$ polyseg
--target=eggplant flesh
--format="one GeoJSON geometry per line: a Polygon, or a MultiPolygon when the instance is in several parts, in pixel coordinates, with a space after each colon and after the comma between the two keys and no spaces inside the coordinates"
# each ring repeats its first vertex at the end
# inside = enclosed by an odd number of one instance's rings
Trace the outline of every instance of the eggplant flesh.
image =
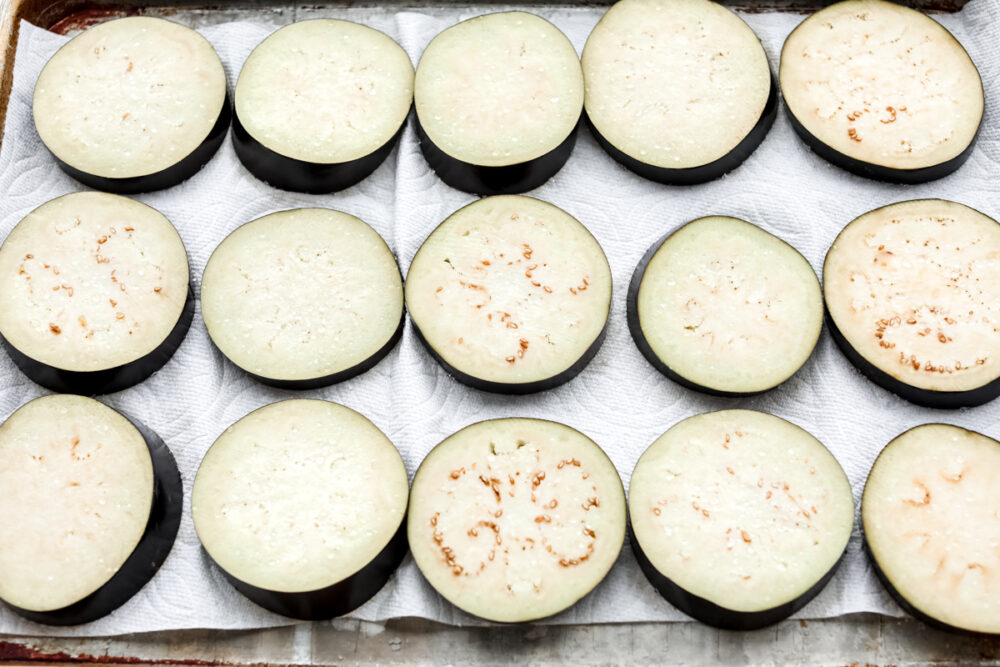
{"type": "Polygon", "coordinates": [[[985,96],[979,71],[960,43],[940,24],[920,12],[895,3],[878,0],[846,0],[827,7],[804,20],[788,37],[782,49],[779,79],[793,129],[816,154],[835,165],[861,176],[896,183],[920,183],[941,178],[957,170],[970,156],[982,122],[985,96]]]}
{"type": "Polygon", "coordinates": [[[519,195],[484,198],[453,213],[428,236],[411,263],[405,284],[406,306],[419,337],[435,359],[458,380],[482,390],[509,393],[525,393],[550,389],[576,376],[600,348],[609,313],[611,294],[611,271],[600,245],[579,221],[550,203],[519,195]]]}
{"type": "Polygon", "coordinates": [[[997,576],[1000,556],[995,547],[1000,536],[1000,516],[996,511],[1000,497],[996,480],[1000,478],[1000,442],[976,432],[945,424],[925,424],[908,430],[891,441],[876,459],[864,488],[861,515],[866,550],[882,583],[904,610],[932,626],[945,630],[1000,635],[1000,580],[997,576]]]}
{"type": "MultiPolygon", "coordinates": [[[[183,503],[183,491],[181,477],[172,453],[162,440],[150,429],[134,419],[115,413],[114,434],[120,429],[136,431],[151,464],[149,491],[152,497],[146,519],[133,549],[110,577],[94,590],[72,603],[53,609],[48,608],[50,600],[65,598],[67,593],[53,592],[42,604],[29,604],[29,600],[4,600],[14,612],[34,622],[63,626],[87,623],[107,615],[131,599],[155,574],[170,552],[179,527],[183,503]]],[[[95,401],[78,396],[56,395],[37,399],[23,407],[28,409],[33,403],[59,404],[57,413],[43,414],[45,428],[57,428],[70,414],[72,418],[84,411],[114,412],[95,401]]],[[[67,437],[65,445],[80,463],[87,460],[85,450],[92,445],[85,437],[80,437],[81,429],[76,429],[76,442],[71,446],[67,437]]],[[[67,477],[81,479],[74,488],[81,493],[89,492],[97,493],[103,490],[86,483],[87,472],[66,470],[67,477]]],[[[105,538],[101,546],[123,540],[124,527],[105,538]]],[[[96,571],[106,569],[103,558],[100,562],[77,564],[82,568],[91,567],[96,571]]],[[[138,474],[113,480],[114,485],[132,484],[138,474]]],[[[45,587],[35,586],[30,596],[46,596],[45,587]]],[[[108,431],[102,431],[101,444],[108,446],[108,431]]],[[[70,575],[57,570],[52,573],[62,580],[70,575]]],[[[85,571],[74,578],[93,580],[85,571]]],[[[36,558],[30,567],[34,570],[40,567],[36,558]]],[[[128,457],[123,452],[119,458],[128,457]]],[[[25,508],[29,515],[32,508],[25,508]]]]}
{"type": "Polygon", "coordinates": [[[941,200],[916,200],[894,204],[863,214],[845,227],[828,251],[823,272],[825,303],[833,339],[852,363],[875,383],[914,403],[940,409],[978,405],[994,399],[1000,392],[1000,340],[993,324],[1000,299],[1000,277],[991,258],[1000,246],[1000,223],[960,203],[941,200]]]}
{"type": "Polygon", "coordinates": [[[240,419],[220,436],[203,459],[194,483],[192,510],[196,531],[209,558],[237,590],[260,606],[282,615],[307,620],[329,619],[355,609],[376,594],[390,578],[407,551],[404,527],[408,493],[407,474],[400,455],[388,438],[365,417],[343,406],[322,400],[294,399],[265,406],[240,419]]]}
{"type": "Polygon", "coordinates": [[[668,378],[690,389],[721,396],[746,396],[768,390],[790,378],[809,358],[821,333],[824,306],[819,282],[808,261],[791,246],[750,223],[731,217],[711,216],[687,223],[659,240],[647,251],[634,272],[627,295],[627,320],[634,342],[649,362],[668,378]]]}
{"type": "Polygon", "coordinates": [[[849,481],[834,456],[805,430],[772,415],[742,409],[701,414],[679,422],[653,443],[639,459],[630,481],[629,512],[634,552],[644,574],[666,600],[699,621],[721,628],[748,630],[778,622],[804,606],[825,587],[841,561],[853,528],[854,503],[849,481]]]}
{"type": "Polygon", "coordinates": [[[415,84],[416,129],[421,149],[429,165],[445,183],[460,190],[482,195],[515,194],[539,187],[558,172],[572,152],[583,107],[583,78],[577,54],[569,40],[554,25],[532,13],[513,11],[480,16],[452,26],[435,37],[424,52],[417,69],[415,84]],[[475,71],[486,75],[471,77],[467,73],[475,71]]]}

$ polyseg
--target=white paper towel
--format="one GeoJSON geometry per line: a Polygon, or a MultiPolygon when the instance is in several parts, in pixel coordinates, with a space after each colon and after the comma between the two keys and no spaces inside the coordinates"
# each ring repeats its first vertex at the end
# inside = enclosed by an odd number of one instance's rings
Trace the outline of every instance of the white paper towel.
{"type": "MultiPolygon", "coordinates": [[[[503,416],[530,416],[560,420],[588,434],[606,450],[626,482],[644,448],[679,419],[710,410],[739,407],[769,411],[809,430],[832,450],[850,477],[857,501],[875,455],[892,437],[917,424],[942,420],[1000,437],[998,404],[951,412],[918,408],[871,384],[855,371],[824,333],[810,362],[783,387],[750,399],[711,398],[682,388],[656,373],[635,348],[625,324],[625,291],[636,262],[653,241],[682,222],[713,213],[750,220],[795,245],[819,272],[826,249],[843,226],[859,214],[891,202],[920,197],[948,197],[1000,217],[1000,51],[996,50],[1000,0],[973,0],[960,14],[937,16],[969,50],[986,84],[987,114],[977,148],[964,168],[946,179],[920,186],[891,186],[853,176],[818,159],[794,136],[783,111],[764,143],[741,168],[721,179],[700,186],[672,187],[645,181],[620,167],[598,147],[584,127],[568,164],[549,182],[532,193],[567,210],[586,225],[604,247],[615,277],[614,300],[607,338],[597,357],[575,380],[555,390],[531,396],[498,396],[479,392],[454,382],[421,348],[408,326],[399,346],[372,371],[337,386],[301,393],[268,388],[250,380],[212,348],[199,314],[174,359],[145,383],[101,399],[141,420],[161,435],[177,458],[185,484],[185,514],[175,546],[159,573],[137,596],[110,616],[81,627],[55,628],[27,622],[0,605],[0,633],[52,635],[100,635],[188,628],[247,629],[293,622],[259,608],[239,595],[208,562],[195,535],[186,499],[202,455],[226,426],[259,406],[293,396],[321,397],[348,405],[370,417],[399,447],[411,476],[426,453],[443,438],[471,422],[503,416]]],[[[180,186],[136,198],[162,211],[177,226],[190,254],[196,290],[209,253],[234,227],[264,214],[293,207],[318,206],[341,209],[368,221],[394,249],[404,271],[423,239],[447,215],[475,198],[443,185],[422,159],[411,124],[394,154],[370,178],[342,193],[316,196],[285,193],[256,180],[238,163],[229,141],[200,173],[180,186]]],[[[31,117],[31,90],[42,65],[66,39],[22,22],[0,163],[0,235],[5,236],[24,215],[50,198],[83,188],[59,170],[35,133],[31,117]]],[[[591,595],[549,623],[580,623],[686,620],[647,584],[627,545],[609,576],[591,595]]],[[[878,584],[862,553],[857,527],[840,570],[824,591],[797,616],[814,619],[856,612],[902,613],[878,584]]],[[[415,615],[457,625],[478,623],[443,600],[424,581],[409,556],[381,593],[351,615],[368,621],[415,615]]],[[[384,10],[344,9],[328,15],[366,23],[397,38],[415,62],[432,36],[456,21],[500,7],[392,13],[384,10]]],[[[276,25],[237,22],[206,27],[202,32],[218,49],[232,86],[246,56],[276,25]]],[[[21,375],[5,355],[0,355],[0,419],[44,391],[21,375]]],[[[781,44],[802,15],[763,13],[743,16],[761,38],[776,73],[781,44]]],[[[535,9],[567,33],[579,52],[603,10],[588,8],[535,9]]]]}

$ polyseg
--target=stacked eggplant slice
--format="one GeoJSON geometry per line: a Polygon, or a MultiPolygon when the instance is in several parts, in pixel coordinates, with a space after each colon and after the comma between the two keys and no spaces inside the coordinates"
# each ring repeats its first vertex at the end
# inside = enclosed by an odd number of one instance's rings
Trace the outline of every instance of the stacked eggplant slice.
{"type": "Polygon", "coordinates": [[[197,473],[192,494],[192,511],[196,531],[207,553],[237,589],[254,602],[277,613],[301,619],[323,619],[347,613],[364,603],[382,588],[406,553],[405,518],[408,499],[408,481],[405,466],[392,442],[364,416],[344,406],[321,400],[296,399],[272,404],[250,413],[225,431],[206,454],[197,473]]]}
{"type": "Polygon", "coordinates": [[[823,306],[819,282],[808,261],[791,246],[750,223],[730,217],[714,216],[691,221],[653,245],[636,268],[628,292],[628,324],[637,346],[654,367],[685,387],[721,396],[743,396],[771,389],[791,376],[809,359],[822,328],[823,306]]]}
{"type": "Polygon", "coordinates": [[[244,63],[236,86],[233,140],[237,155],[251,173],[277,188],[323,194],[351,187],[373,172],[388,156],[400,135],[412,104],[414,70],[407,53],[387,35],[371,28],[343,20],[308,20],[279,29],[259,44],[244,63]]]}
{"type": "Polygon", "coordinates": [[[831,453],[807,431],[772,415],[742,409],[696,415],[675,425],[649,447],[638,462],[630,480],[629,514],[636,556],[646,576],[667,600],[699,621],[722,628],[748,630],[778,622],[802,607],[823,588],[835,572],[851,534],[855,510],[849,479],[831,453]]]}
{"type": "Polygon", "coordinates": [[[921,12],[884,0],[845,0],[811,15],[790,34],[782,49],[779,79],[789,116],[797,133],[818,155],[840,167],[866,177],[901,183],[918,183],[940,178],[956,171],[969,157],[983,117],[984,91],[979,72],[964,48],[945,28],[921,12]]]}
{"type": "Polygon", "coordinates": [[[550,389],[576,377],[596,354],[603,339],[611,302],[611,270],[599,243],[579,221],[551,204],[524,196],[496,196],[479,200],[452,214],[432,232],[413,258],[405,285],[406,305],[418,335],[434,358],[456,379],[478,389],[502,393],[523,394],[550,389]]]}
{"type": "Polygon", "coordinates": [[[189,266],[183,242],[170,221],[155,209],[125,197],[97,192],[80,192],[53,199],[27,215],[10,233],[0,248],[0,334],[13,361],[30,379],[52,390],[80,394],[102,394],[117,391],[141,382],[165,364],[182,342],[193,318],[194,303],[189,284],[189,266]]]}
{"type": "Polygon", "coordinates": [[[0,428],[0,544],[0,599],[18,614],[36,622],[57,625],[74,625],[89,622],[108,614],[129,600],[153,577],[170,551],[180,523],[182,507],[182,481],[171,452],[155,433],[93,399],[68,395],[54,395],[33,400],[16,410],[0,428]]]}
{"type": "Polygon", "coordinates": [[[504,12],[472,18],[449,28],[437,35],[424,50],[416,72],[415,103],[419,144],[429,164],[445,183],[458,189],[482,195],[511,194],[532,190],[551,178],[563,166],[572,151],[583,106],[583,80],[579,59],[571,43],[554,25],[533,14],[522,12],[504,12]]]}
{"type": "Polygon", "coordinates": [[[927,407],[948,408],[975,406],[993,400],[1000,392],[1000,275],[996,259],[1000,246],[1000,223],[962,204],[941,200],[917,200],[898,203],[864,214],[845,227],[828,252],[824,266],[824,291],[832,336],[846,356],[872,381],[908,400],[927,407]]]}
{"type": "Polygon", "coordinates": [[[441,595],[461,609],[480,618],[500,622],[522,622],[546,617],[564,610],[589,593],[602,581],[619,555],[625,536],[625,495],[616,469],[598,445],[581,433],[563,424],[535,419],[510,418],[480,422],[464,428],[438,444],[424,460],[414,478],[407,527],[410,549],[423,575],[441,595]]]}
{"type": "Polygon", "coordinates": [[[329,209],[299,209],[270,214],[239,227],[219,245],[206,265],[201,287],[202,313],[211,339],[227,358],[261,382],[288,389],[310,389],[346,380],[373,367],[395,346],[403,330],[403,282],[392,252],[377,232],[355,216],[329,209]]]}
{"type": "Polygon", "coordinates": [[[210,43],[194,30],[163,19],[148,17],[128,17],[93,26],[68,42],[48,62],[35,83],[33,113],[37,132],[62,169],[88,187],[121,194],[144,192],[170,187],[194,175],[216,153],[228,130],[231,114],[223,65],[210,43]]]}
{"type": "Polygon", "coordinates": [[[643,177],[668,184],[694,184],[715,179],[743,163],[765,138],[778,112],[777,92],[764,49],[751,28],[732,11],[710,0],[622,0],[611,7],[589,36],[581,59],[586,87],[585,112],[598,143],[618,162],[643,177]]]}

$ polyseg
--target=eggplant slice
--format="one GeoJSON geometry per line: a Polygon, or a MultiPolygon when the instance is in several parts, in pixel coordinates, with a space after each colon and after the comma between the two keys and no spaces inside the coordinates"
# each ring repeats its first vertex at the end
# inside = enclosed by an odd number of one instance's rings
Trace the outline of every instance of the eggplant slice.
{"type": "Polygon", "coordinates": [[[36,622],[54,625],[78,625],[105,616],[129,600],[153,577],[170,551],[180,523],[183,483],[171,452],[154,432],[93,399],[69,395],[50,395],[31,401],[17,409],[0,428],[0,506],[4,507],[0,531],[0,599],[19,615],[36,622]]]}
{"type": "Polygon", "coordinates": [[[444,30],[429,43],[421,58],[416,72],[415,101],[418,137],[423,154],[438,176],[451,187],[482,195],[521,193],[540,186],[560,170],[572,151],[583,106],[583,79],[576,51],[565,35],[549,22],[533,14],[515,11],[490,14],[470,19],[444,30]]]}
{"type": "Polygon", "coordinates": [[[852,532],[854,507],[850,482],[836,459],[816,438],[797,426],[769,414],[744,410],[728,410],[697,415],[679,422],[660,437],[641,456],[631,477],[628,505],[635,554],[646,577],[672,605],[701,622],[725,629],[750,630],[776,623],[800,609],[826,585],[840,561],[852,532]]]}
{"type": "Polygon", "coordinates": [[[813,151],[831,163],[858,175],[891,182],[920,183],[946,176],[959,168],[969,157],[983,117],[984,93],[979,71],[959,42],[940,24],[916,10],[884,0],[847,0],[828,7],[805,19],[788,37],[782,50],[779,79],[793,128],[813,151]]]}
{"type": "Polygon", "coordinates": [[[408,497],[408,476],[398,451],[385,435],[363,415],[338,404],[319,400],[295,399],[272,404],[252,412],[228,428],[211,447],[200,465],[191,495],[194,526],[206,552],[235,588],[255,603],[274,612],[299,619],[318,620],[345,614],[363,604],[382,588],[406,554],[405,519],[408,497]]]}
{"type": "Polygon", "coordinates": [[[398,140],[412,104],[414,72],[409,56],[394,40],[376,29],[343,20],[318,19],[298,22],[277,30],[257,46],[245,62],[236,85],[233,141],[238,158],[251,173],[277,188],[310,193],[327,193],[344,189],[366,178],[385,160],[398,140]]]}
{"type": "Polygon", "coordinates": [[[459,381],[482,390],[503,393],[522,394],[551,389],[575,377],[596,354],[603,339],[611,301],[611,271],[599,243],[584,226],[566,212],[546,202],[523,196],[499,196],[481,199],[452,214],[431,233],[412,260],[405,284],[406,304],[418,336],[435,359],[459,381]]]}
{"type": "Polygon", "coordinates": [[[708,0],[621,0],[609,9],[589,37],[581,57],[586,89],[585,113],[597,141],[616,161],[645,178],[667,184],[688,185],[712,180],[741,165],[764,139],[778,113],[777,93],[764,49],[752,29],[729,9],[708,0]]]}
{"type": "Polygon", "coordinates": [[[334,210],[313,208],[277,212],[247,223],[230,234],[216,249],[206,265],[201,287],[202,313],[211,339],[227,358],[261,382],[289,389],[311,389],[346,380],[372,368],[391,351],[401,336],[404,319],[402,277],[391,251],[379,234],[359,218],[334,210]]]}
{"type": "Polygon", "coordinates": [[[941,200],[916,200],[893,204],[862,215],[844,228],[827,253],[823,274],[825,299],[833,338],[852,363],[875,383],[918,405],[940,408],[976,406],[994,399],[1000,392],[1000,270],[995,259],[1000,251],[1000,224],[983,214],[959,203],[941,200]]]}
{"type": "Polygon", "coordinates": [[[687,388],[723,396],[743,396],[769,390],[792,376],[810,358],[823,324],[823,301],[819,282],[807,260],[790,245],[750,223],[731,217],[713,216],[691,221],[653,245],[636,268],[628,291],[627,316],[630,331],[641,352],[658,371],[687,388]]]}
{"type": "Polygon", "coordinates": [[[33,100],[34,122],[40,138],[66,173],[89,187],[122,195],[168,188],[196,174],[218,149],[228,129],[231,116],[225,73],[220,59],[210,43],[192,29],[157,17],[127,17],[92,26],[65,44],[45,65],[36,83],[33,100]]]}
{"type": "Polygon", "coordinates": [[[535,419],[512,418],[480,422],[464,428],[438,444],[423,461],[413,480],[407,531],[413,558],[426,579],[443,597],[467,613],[495,622],[523,622],[547,617],[568,608],[601,583],[622,550],[625,532],[625,498],[618,472],[598,445],[581,433],[563,424],[535,419]]]}
{"type": "Polygon", "coordinates": [[[164,365],[180,345],[192,321],[194,305],[189,283],[189,267],[183,242],[170,221],[155,209],[125,197],[97,192],[78,192],[59,197],[41,205],[18,223],[0,247],[0,333],[13,362],[33,381],[55,391],[83,394],[102,394],[117,391],[142,381],[164,365]]]}
{"type": "Polygon", "coordinates": [[[941,629],[1000,634],[1000,448],[1000,442],[978,433],[946,424],[926,424],[904,432],[885,447],[874,464],[864,489],[861,514],[866,546],[880,580],[903,609],[923,621],[941,629]]]}

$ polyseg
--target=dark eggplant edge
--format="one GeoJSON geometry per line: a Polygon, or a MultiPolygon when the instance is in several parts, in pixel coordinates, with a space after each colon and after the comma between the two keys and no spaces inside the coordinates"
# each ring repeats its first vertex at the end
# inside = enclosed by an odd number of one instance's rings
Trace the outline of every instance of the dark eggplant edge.
{"type": "MultiPolygon", "coordinates": [[[[407,479],[406,503],[396,530],[378,554],[362,568],[347,577],[324,588],[299,592],[282,592],[261,588],[245,582],[228,572],[211,556],[198,535],[201,550],[210,562],[238,592],[257,605],[275,613],[301,620],[327,620],[347,613],[359,607],[376,595],[385,585],[395,572],[409,550],[406,532],[410,496],[409,479],[407,479]]],[[[265,408],[291,400],[309,400],[336,405],[356,413],[382,434],[395,450],[395,445],[381,429],[365,415],[342,404],[324,399],[311,398],[307,399],[286,399],[272,402],[260,407],[241,417],[237,422],[265,408]]],[[[400,454],[400,463],[405,470],[405,465],[400,454]]],[[[194,480],[204,461],[203,456],[194,480]]]]}
{"type": "Polygon", "coordinates": [[[238,115],[234,111],[232,121],[232,142],[239,161],[255,178],[281,190],[313,194],[327,194],[337,192],[356,185],[372,174],[388,157],[403,133],[409,113],[404,118],[396,132],[386,142],[369,154],[349,161],[337,163],[314,163],[285,156],[264,146],[247,131],[240,121],[238,115]]]}
{"type": "MultiPolygon", "coordinates": [[[[859,176],[894,184],[920,184],[940,179],[958,170],[971,156],[980,133],[985,116],[986,99],[981,72],[961,42],[944,26],[925,13],[900,3],[899,6],[918,13],[937,24],[960,50],[968,57],[979,77],[980,85],[980,93],[983,99],[984,112],[968,146],[954,158],[937,164],[915,169],[900,169],[863,161],[840,152],[815,137],[796,116],[786,99],[785,104],[787,115],[795,132],[811,151],[832,165],[859,176]]],[[[825,11],[821,9],[800,22],[786,38],[780,54],[780,60],[784,60],[785,50],[791,37],[813,17],[825,11]]],[[[781,82],[781,71],[779,63],[779,83],[784,97],[784,86],[781,82]]]]}
{"type": "Polygon", "coordinates": [[[82,171],[65,162],[49,150],[56,162],[63,171],[82,184],[94,189],[119,195],[146,193],[170,188],[194,176],[206,165],[219,149],[229,128],[232,116],[232,112],[229,94],[227,89],[217,120],[207,136],[193,151],[179,161],[160,171],[145,175],[125,178],[102,177],[82,171]]]}
{"type": "Polygon", "coordinates": [[[336,583],[321,589],[294,593],[274,591],[254,586],[239,579],[220,566],[202,546],[202,550],[210,561],[236,590],[252,602],[272,612],[291,618],[310,621],[326,620],[349,613],[369,601],[388,583],[409,550],[406,534],[406,521],[407,513],[404,509],[399,526],[383,549],[361,569],[336,583]]]}
{"type": "Polygon", "coordinates": [[[935,629],[961,636],[988,638],[994,638],[1000,635],[992,633],[986,633],[950,625],[931,616],[919,609],[907,600],[903,595],[891,582],[882,569],[869,543],[864,518],[864,500],[871,474],[881,457],[894,442],[912,431],[927,426],[947,426],[989,439],[1000,445],[1000,441],[979,432],[951,424],[940,422],[930,422],[907,429],[895,437],[883,447],[874,461],[866,479],[861,501],[860,523],[864,551],[879,581],[897,604],[907,613],[916,619],[935,629]]]}
{"type": "MultiPolygon", "coordinates": [[[[285,380],[278,378],[271,378],[252,373],[229,358],[215,342],[202,315],[203,324],[213,347],[230,363],[246,373],[249,377],[262,384],[282,389],[295,390],[306,390],[317,389],[351,379],[372,369],[393,350],[402,337],[406,318],[405,295],[405,282],[396,256],[383,237],[370,224],[358,217],[340,210],[327,208],[325,209],[354,217],[369,227],[378,237],[393,259],[400,277],[401,290],[404,290],[403,302],[397,327],[385,344],[370,356],[351,367],[325,376],[295,380],[285,380]]],[[[216,246],[205,265],[206,270],[216,251],[230,236],[243,226],[261,219],[259,217],[242,224],[231,232],[216,246]]],[[[288,212],[312,208],[325,208],[323,207],[299,207],[276,212],[288,212]]]]}
{"type": "MultiPolygon", "coordinates": [[[[566,369],[552,376],[531,382],[519,383],[508,383],[485,380],[466,373],[449,364],[424,336],[411,312],[410,321],[416,337],[434,360],[450,375],[459,382],[478,390],[492,393],[514,395],[525,395],[550,390],[568,382],[580,374],[598,353],[606,337],[608,327],[611,317],[611,308],[613,301],[613,275],[610,284],[611,294],[603,327],[586,351],[566,369]]],[[[592,238],[608,262],[606,253],[591,231],[575,216],[548,201],[525,195],[514,195],[528,198],[556,208],[577,222],[592,238]]],[[[424,239],[411,260],[410,265],[430,238],[457,213],[483,200],[479,199],[461,207],[444,218],[424,239]]],[[[404,310],[406,305],[405,281],[404,279],[404,310]]]]}
{"type": "MultiPolygon", "coordinates": [[[[497,417],[472,422],[449,434],[440,441],[425,455],[413,476],[413,482],[410,486],[410,506],[412,506],[412,500],[414,484],[423,466],[435,449],[454,436],[468,428],[487,422],[515,420],[530,420],[555,424],[579,433],[589,440],[605,458],[617,475],[623,499],[624,523],[621,543],[615,557],[603,575],[592,588],[562,609],[551,614],[531,616],[513,621],[499,621],[479,616],[460,607],[435,588],[426,577],[415,557],[413,561],[422,578],[441,600],[470,616],[501,627],[517,626],[545,619],[555,618],[564,613],[590,595],[605,581],[619,559],[629,534],[628,499],[621,476],[607,452],[587,434],[563,422],[548,419],[525,416],[497,417]]],[[[409,527],[409,514],[404,524],[408,535],[409,527]]]]}
{"type": "Polygon", "coordinates": [[[847,550],[847,543],[836,561],[824,575],[813,585],[791,601],[769,609],[753,612],[744,612],[727,609],[701,597],[697,596],[682,588],[656,569],[644,553],[629,520],[630,545],[639,567],[649,582],[666,601],[688,616],[704,624],[724,630],[749,631],[756,630],[782,621],[804,607],[825,588],[843,561],[847,550]]]}
{"type": "Polygon", "coordinates": [[[77,602],[60,609],[42,612],[27,610],[5,603],[13,612],[33,622],[56,626],[73,626],[91,622],[109,614],[130,600],[153,578],[171,551],[180,525],[183,506],[183,484],[174,456],[163,440],[144,424],[121,412],[116,411],[137,429],[145,442],[151,458],[153,470],[153,495],[148,522],[139,542],[117,572],[97,590],[77,602]]]}
{"type": "Polygon", "coordinates": [[[69,371],[35,360],[14,347],[7,339],[0,335],[0,340],[12,361],[27,378],[41,386],[56,392],[93,396],[112,393],[131,387],[144,381],[162,368],[173,356],[184,340],[194,318],[195,300],[189,276],[188,290],[185,302],[177,321],[167,337],[153,350],[140,358],[116,367],[95,371],[69,371]]]}
{"type": "MultiPolygon", "coordinates": [[[[880,369],[854,348],[840,330],[829,308],[825,278],[823,284],[823,295],[827,326],[835,343],[842,353],[858,371],[876,385],[918,406],[939,409],[956,409],[966,407],[975,407],[989,402],[1000,396],[1000,377],[974,389],[953,392],[921,389],[908,384],[880,369]]],[[[838,234],[825,255],[823,267],[824,277],[830,256],[846,229],[860,218],[893,206],[923,201],[941,201],[966,207],[996,222],[992,217],[962,203],[938,198],[918,198],[885,205],[859,215],[846,224],[838,234]]]]}
{"type": "Polygon", "coordinates": [[[449,155],[435,145],[424,130],[419,120],[419,114],[414,114],[416,131],[422,153],[427,163],[444,183],[458,190],[482,196],[517,194],[538,188],[554,176],[564,166],[571,154],[575,145],[580,119],[576,122],[567,137],[557,146],[543,155],[524,162],[503,166],[482,166],[460,160],[449,155]]]}
{"type": "MultiPolygon", "coordinates": [[[[755,396],[775,389],[794,377],[809,360],[815,351],[822,334],[822,323],[808,355],[803,359],[801,364],[784,380],[768,387],[746,392],[733,392],[714,388],[698,384],[683,377],[672,369],[656,355],[645,336],[639,320],[638,297],[642,282],[649,264],[660,249],[674,234],[690,224],[709,216],[704,216],[683,223],[655,241],[639,261],[631,277],[626,296],[626,318],[631,337],[642,355],[655,369],[672,381],[687,389],[714,396],[728,398],[741,398],[755,396]]],[[[738,218],[734,218],[758,228],[792,249],[804,259],[803,254],[786,241],[751,222],[738,218]]],[[[822,300],[822,287],[813,270],[822,300]]]]}
{"type": "Polygon", "coordinates": [[[660,167],[645,163],[627,154],[615,146],[601,134],[588,115],[584,112],[592,134],[599,145],[617,162],[634,173],[646,179],[668,185],[697,185],[717,179],[738,167],[749,158],[767,136],[777,116],[778,108],[778,93],[774,75],[769,69],[769,93],[760,117],[748,134],[725,155],[709,163],[693,167],[679,169],[660,167]]]}

